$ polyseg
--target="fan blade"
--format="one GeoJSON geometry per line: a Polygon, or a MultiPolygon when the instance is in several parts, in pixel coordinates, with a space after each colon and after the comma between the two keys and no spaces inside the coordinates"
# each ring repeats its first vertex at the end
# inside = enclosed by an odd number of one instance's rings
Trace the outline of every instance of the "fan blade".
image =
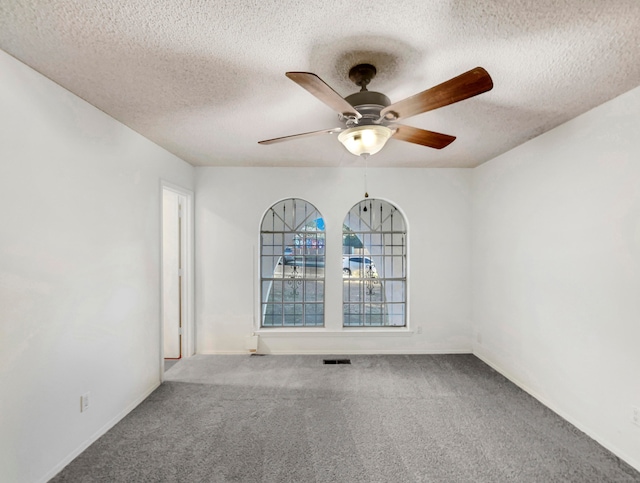
{"type": "Polygon", "coordinates": [[[260,141],[257,143],[266,145],[295,139],[314,136],[324,134],[331,134],[338,133],[344,130],[343,128],[332,128],[334,129],[329,129],[303,133],[281,137],[260,141]]]}
{"type": "Polygon", "coordinates": [[[441,149],[447,146],[454,141],[457,137],[425,130],[411,126],[401,125],[391,126],[396,129],[396,130],[392,137],[396,139],[433,148],[437,149],[441,149]]]}
{"type": "Polygon", "coordinates": [[[318,76],[312,73],[304,72],[287,72],[286,76],[308,91],[317,98],[337,112],[346,116],[351,116],[357,119],[362,118],[361,114],[318,76]]]}
{"type": "Polygon", "coordinates": [[[406,118],[467,99],[492,89],[493,85],[492,79],[485,69],[481,67],[476,68],[429,89],[410,97],[392,104],[381,110],[380,116],[389,120],[397,120],[406,118]]]}

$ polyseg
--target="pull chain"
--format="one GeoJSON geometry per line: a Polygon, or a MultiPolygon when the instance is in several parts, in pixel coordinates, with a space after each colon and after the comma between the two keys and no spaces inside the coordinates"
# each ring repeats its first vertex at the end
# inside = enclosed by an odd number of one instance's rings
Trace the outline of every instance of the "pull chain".
{"type": "MultiPolygon", "coordinates": [[[[365,162],[364,184],[365,191],[364,196],[365,199],[369,197],[368,191],[367,188],[367,180],[368,160],[368,153],[366,153],[361,155],[365,158],[365,162]]],[[[363,210],[363,211],[367,211],[366,203],[363,210]]]]}

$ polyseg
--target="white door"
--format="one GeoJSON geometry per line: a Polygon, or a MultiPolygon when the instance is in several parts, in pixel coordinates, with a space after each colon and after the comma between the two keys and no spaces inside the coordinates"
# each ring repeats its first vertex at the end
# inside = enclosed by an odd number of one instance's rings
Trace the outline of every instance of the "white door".
{"type": "Polygon", "coordinates": [[[163,299],[162,303],[163,309],[164,345],[164,358],[176,359],[182,356],[181,346],[182,312],[182,279],[181,274],[182,256],[180,195],[164,188],[163,193],[163,239],[162,243],[163,267],[163,299]]]}

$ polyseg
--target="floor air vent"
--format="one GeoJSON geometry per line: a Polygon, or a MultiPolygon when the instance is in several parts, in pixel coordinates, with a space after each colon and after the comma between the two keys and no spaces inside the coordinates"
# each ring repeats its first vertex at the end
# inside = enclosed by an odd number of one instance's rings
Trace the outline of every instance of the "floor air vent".
{"type": "Polygon", "coordinates": [[[324,359],[323,362],[323,364],[351,364],[351,363],[350,359],[324,359]]]}

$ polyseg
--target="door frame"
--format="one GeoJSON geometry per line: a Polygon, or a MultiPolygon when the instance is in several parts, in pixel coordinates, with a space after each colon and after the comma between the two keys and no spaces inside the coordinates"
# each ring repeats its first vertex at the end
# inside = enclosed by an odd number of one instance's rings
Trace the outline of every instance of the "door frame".
{"type": "Polygon", "coordinates": [[[170,191],[180,196],[182,206],[181,241],[182,275],[181,292],[182,296],[181,311],[182,324],[181,357],[187,358],[195,354],[195,320],[194,313],[195,303],[194,250],[194,192],[161,179],[159,190],[159,209],[160,215],[159,234],[160,256],[160,282],[159,286],[160,296],[159,300],[160,310],[159,324],[160,374],[160,380],[164,381],[164,350],[163,297],[164,248],[163,243],[163,199],[165,190],[170,191]]]}

